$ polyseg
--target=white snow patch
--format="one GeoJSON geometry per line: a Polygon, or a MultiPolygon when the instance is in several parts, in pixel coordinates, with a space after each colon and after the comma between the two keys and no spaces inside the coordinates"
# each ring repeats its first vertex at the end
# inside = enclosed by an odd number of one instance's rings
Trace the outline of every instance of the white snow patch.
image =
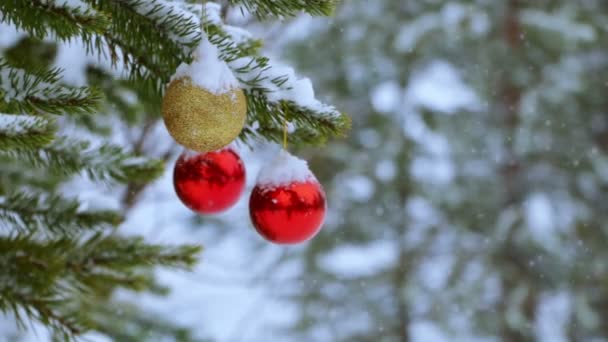
{"type": "MultiPolygon", "coordinates": [[[[262,88],[268,101],[272,103],[278,103],[282,101],[289,101],[294,103],[298,106],[324,116],[335,117],[341,115],[334,107],[324,104],[316,99],[312,82],[307,78],[298,77],[293,68],[282,64],[272,59],[268,59],[267,66],[260,67],[258,61],[253,57],[242,57],[228,63],[233,70],[238,70],[238,78],[241,82],[241,87],[248,89],[252,87],[257,89],[262,88]]],[[[206,4],[204,14],[207,21],[222,28],[230,37],[230,41],[237,45],[252,40],[252,34],[241,28],[223,24],[221,17],[221,6],[216,3],[211,2],[206,4]]]]}
{"type": "Polygon", "coordinates": [[[44,91],[52,86],[52,85],[46,82],[41,81],[35,84],[31,81],[34,79],[23,70],[15,68],[2,68],[0,71],[0,87],[4,92],[4,102],[10,102],[11,100],[22,101],[28,96],[35,94],[38,98],[45,99],[50,95],[54,95],[59,96],[59,93],[51,93],[44,91]],[[27,89],[27,91],[22,91],[22,89],[27,89]]]}
{"type": "Polygon", "coordinates": [[[271,59],[269,61],[269,67],[262,70],[258,68],[251,68],[258,64],[252,57],[243,57],[229,63],[234,70],[253,69],[248,72],[239,72],[238,75],[242,82],[244,87],[247,87],[247,83],[257,83],[256,88],[260,87],[267,90],[266,96],[268,101],[275,103],[282,101],[290,101],[301,107],[308,109],[315,112],[331,116],[338,116],[339,112],[333,107],[322,103],[316,99],[314,89],[311,81],[307,78],[301,78],[297,76],[293,68],[289,67],[271,59]]]}
{"type": "Polygon", "coordinates": [[[455,259],[451,254],[447,254],[443,255],[435,255],[421,261],[419,265],[419,271],[420,281],[429,289],[436,291],[438,291],[445,287],[451,274],[454,265],[455,259]]]}
{"type": "Polygon", "coordinates": [[[539,341],[565,342],[569,340],[567,336],[567,329],[570,318],[572,304],[572,300],[567,292],[564,291],[556,293],[541,295],[541,304],[538,309],[536,327],[536,336],[539,341]]]}
{"type": "Polygon", "coordinates": [[[486,13],[477,9],[473,6],[468,6],[451,2],[447,2],[439,11],[431,12],[419,15],[415,20],[410,21],[401,27],[395,39],[394,45],[398,51],[405,52],[409,52],[414,51],[419,43],[424,43],[424,36],[435,31],[442,31],[441,33],[447,36],[451,36],[458,39],[462,31],[462,26],[468,21],[470,22],[469,29],[472,34],[479,36],[487,33],[490,27],[488,17],[486,13]]]}
{"type": "Polygon", "coordinates": [[[39,116],[19,115],[13,115],[0,113],[0,132],[5,135],[14,136],[22,134],[32,133],[38,131],[49,123],[48,119],[39,116]]]}
{"type": "Polygon", "coordinates": [[[378,179],[383,182],[388,182],[392,181],[396,177],[397,171],[397,167],[394,161],[389,159],[385,159],[378,162],[375,169],[375,174],[378,179]]]}
{"type": "Polygon", "coordinates": [[[471,16],[470,23],[470,30],[473,35],[480,37],[488,33],[491,27],[491,23],[488,14],[484,12],[480,12],[475,14],[471,16]]]}
{"type": "Polygon", "coordinates": [[[439,218],[441,217],[441,213],[426,199],[422,197],[418,196],[414,196],[408,200],[406,207],[407,214],[413,222],[435,224],[439,222],[439,218]]]}
{"type": "Polygon", "coordinates": [[[416,157],[411,164],[411,171],[415,179],[426,181],[432,184],[441,185],[447,185],[454,179],[455,175],[454,165],[448,158],[438,157],[416,157]]]}
{"type": "Polygon", "coordinates": [[[470,7],[458,3],[448,2],[443,7],[441,10],[441,17],[443,24],[444,29],[449,32],[451,27],[456,27],[462,22],[466,19],[470,11],[470,7]]]}
{"type": "Polygon", "coordinates": [[[204,14],[206,21],[216,25],[221,25],[223,21],[222,22],[221,15],[221,8],[222,8],[220,4],[213,2],[207,2],[205,5],[204,10],[204,14]]]}
{"type": "Polygon", "coordinates": [[[56,5],[56,6],[63,7],[68,7],[70,8],[79,10],[83,12],[90,9],[89,5],[85,3],[81,0],[53,0],[56,5]]]}
{"type": "Polygon", "coordinates": [[[398,51],[405,52],[413,51],[419,40],[425,35],[433,30],[441,26],[441,19],[437,14],[433,13],[434,14],[427,14],[420,16],[401,28],[395,39],[395,46],[398,51]]]}
{"type": "Polygon", "coordinates": [[[355,175],[349,177],[344,180],[344,186],[349,197],[355,201],[360,202],[366,202],[371,199],[375,192],[375,186],[373,182],[367,177],[363,175],[355,175]]]}
{"type": "Polygon", "coordinates": [[[390,267],[396,263],[397,255],[395,244],[390,241],[375,241],[365,245],[353,245],[343,244],[323,256],[319,260],[320,266],[324,269],[332,273],[353,277],[360,277],[374,274],[380,269],[386,268],[390,267]]]}
{"type": "Polygon", "coordinates": [[[233,89],[239,88],[239,84],[227,64],[219,58],[219,53],[217,47],[208,41],[207,37],[203,37],[200,44],[194,52],[194,61],[190,64],[182,63],[177,69],[171,80],[188,78],[192,80],[193,84],[207,90],[212,93],[217,95],[226,93],[233,89]]]}
{"type": "Polygon", "coordinates": [[[260,172],[256,183],[261,186],[280,186],[296,182],[300,182],[317,181],[314,175],[310,170],[306,161],[302,159],[295,157],[285,150],[281,150],[275,159],[263,168],[260,172]]]}
{"type": "Polygon", "coordinates": [[[534,193],[527,198],[524,208],[525,212],[525,219],[533,239],[540,245],[550,249],[559,248],[559,242],[556,237],[557,229],[554,219],[556,214],[550,199],[546,194],[538,193],[534,193]]]}
{"type": "Polygon", "coordinates": [[[357,139],[362,146],[367,149],[371,149],[379,147],[382,141],[378,131],[371,129],[363,129],[358,132],[357,139]]]}
{"type": "Polygon", "coordinates": [[[526,215],[526,220],[530,228],[540,234],[547,231],[551,231],[554,225],[552,217],[553,217],[553,210],[550,202],[546,195],[538,193],[531,195],[526,202],[526,206],[527,210],[526,215]]]}
{"type": "Polygon", "coordinates": [[[529,26],[534,26],[544,30],[553,31],[562,35],[567,39],[574,40],[578,40],[590,42],[595,40],[597,36],[594,28],[590,25],[575,22],[573,18],[569,18],[560,13],[554,14],[549,14],[543,11],[531,9],[529,9],[522,11],[520,18],[523,23],[529,26]]]}
{"type": "Polygon", "coordinates": [[[478,105],[479,101],[476,95],[462,80],[457,70],[450,64],[443,61],[435,61],[423,70],[412,77],[410,81],[410,86],[407,90],[407,95],[411,104],[424,107],[441,112],[451,114],[461,109],[470,109],[474,110],[478,105]]]}
{"type": "MultiPolygon", "coordinates": [[[[183,34],[170,33],[170,38],[177,42],[185,44],[190,43],[196,39],[197,39],[201,32],[200,27],[200,21],[199,17],[190,11],[182,8],[184,4],[177,2],[172,2],[164,0],[150,0],[148,1],[144,1],[136,5],[135,9],[138,13],[154,20],[158,20],[162,22],[165,18],[172,17],[182,17],[184,21],[189,21],[197,25],[197,28],[187,32],[180,32],[183,34]]],[[[212,5],[208,3],[208,7],[212,5]]]]}
{"type": "Polygon", "coordinates": [[[403,92],[401,88],[397,82],[393,81],[387,81],[377,85],[371,92],[371,101],[372,105],[377,112],[384,113],[388,113],[393,111],[398,108],[401,102],[403,96],[403,92]]]}
{"type": "Polygon", "coordinates": [[[447,337],[445,333],[436,325],[430,321],[413,321],[408,330],[410,334],[413,341],[418,342],[445,342],[452,341],[452,339],[447,337]]]}

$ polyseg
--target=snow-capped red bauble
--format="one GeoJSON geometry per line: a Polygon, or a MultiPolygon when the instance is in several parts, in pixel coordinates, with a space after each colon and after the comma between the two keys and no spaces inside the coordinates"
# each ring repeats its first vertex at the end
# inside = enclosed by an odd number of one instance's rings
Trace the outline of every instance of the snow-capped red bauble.
{"type": "Polygon", "coordinates": [[[194,61],[190,64],[184,64],[180,65],[167,88],[164,96],[161,110],[166,127],[171,136],[180,144],[191,150],[202,152],[214,151],[230,144],[241,132],[246,122],[247,104],[246,98],[238,82],[225,62],[219,59],[217,48],[204,38],[194,54],[194,61]]]}
{"type": "Polygon", "coordinates": [[[291,155],[283,149],[275,160],[261,171],[256,184],[252,192],[249,203],[250,215],[253,224],[258,233],[271,242],[279,244],[296,244],[312,238],[321,228],[324,221],[327,207],[325,194],[323,188],[309,169],[307,162],[291,155]]]}
{"type": "Polygon", "coordinates": [[[201,214],[213,214],[221,212],[233,206],[239,199],[245,187],[246,174],[245,167],[240,157],[233,148],[225,148],[214,152],[200,153],[187,150],[181,154],[175,165],[173,178],[175,191],[182,202],[190,209],[201,214]]]}

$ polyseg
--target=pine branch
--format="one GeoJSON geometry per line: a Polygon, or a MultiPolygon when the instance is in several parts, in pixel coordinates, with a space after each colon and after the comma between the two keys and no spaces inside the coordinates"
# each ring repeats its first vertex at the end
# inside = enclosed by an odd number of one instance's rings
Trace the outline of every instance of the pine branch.
{"type": "Polygon", "coordinates": [[[47,1],[43,0],[24,1],[20,0],[8,0],[0,3],[0,21],[11,23],[35,37],[41,39],[53,34],[61,41],[66,41],[74,37],[80,38],[89,52],[95,51],[100,56],[109,57],[114,65],[121,64],[127,71],[131,80],[151,92],[159,93],[177,66],[184,60],[188,60],[191,49],[196,46],[200,37],[199,23],[193,19],[193,13],[181,9],[177,4],[161,0],[82,0],[90,5],[92,9],[85,9],[64,5],[62,0],[47,1]]]}
{"type": "Polygon", "coordinates": [[[169,340],[179,342],[189,342],[200,341],[192,336],[188,329],[169,322],[164,318],[140,309],[132,303],[115,300],[102,299],[91,301],[85,301],[79,306],[79,310],[83,310],[87,312],[90,318],[94,323],[96,331],[101,333],[114,341],[148,341],[169,340]],[[120,316],[115,315],[117,311],[121,313],[120,316]]]}
{"type": "Polygon", "coordinates": [[[6,113],[25,113],[37,115],[48,114],[54,114],[58,115],[65,114],[77,115],[95,113],[103,96],[99,90],[86,87],[74,88],[61,85],[61,69],[40,70],[32,74],[21,69],[12,67],[5,61],[0,58],[0,110],[6,113]]]}
{"type": "Polygon", "coordinates": [[[257,54],[262,43],[253,39],[247,31],[222,23],[219,14],[220,6],[209,2],[206,7],[205,28],[210,42],[217,46],[220,51],[220,58],[227,62],[245,89],[248,101],[248,126],[243,131],[240,137],[244,142],[250,139],[264,139],[278,142],[282,140],[284,122],[288,121],[295,126],[295,130],[289,134],[289,141],[294,144],[308,144],[317,145],[325,143],[330,137],[343,136],[350,128],[350,119],[332,107],[321,103],[311,96],[312,86],[307,79],[298,79],[291,68],[281,67],[272,64],[269,58],[257,54]],[[304,103],[296,103],[302,97],[308,97],[304,103]]]}
{"type": "Polygon", "coordinates": [[[18,232],[22,234],[35,234],[39,236],[67,235],[69,236],[92,230],[99,231],[103,229],[115,226],[121,223],[123,219],[118,213],[110,211],[87,211],[79,210],[80,204],[77,200],[68,200],[56,195],[49,195],[17,193],[0,198],[0,226],[8,228],[10,232],[18,232]]]}
{"type": "Polygon", "coordinates": [[[70,251],[77,247],[75,240],[63,239],[41,243],[24,234],[19,236],[0,238],[0,264],[4,270],[3,276],[0,280],[0,310],[13,313],[20,325],[25,326],[25,320],[33,320],[41,322],[57,333],[65,337],[73,336],[85,330],[83,324],[75,318],[60,314],[61,305],[66,299],[65,295],[69,287],[63,284],[59,284],[59,279],[63,276],[67,276],[65,265],[70,251]]]}
{"type": "MultiPolygon", "coordinates": [[[[205,30],[208,36],[209,41],[218,47],[220,51],[220,58],[227,62],[231,62],[240,58],[247,57],[255,58],[257,66],[265,67],[268,63],[268,59],[258,55],[263,45],[263,41],[258,39],[254,39],[249,32],[234,26],[224,24],[220,21],[215,20],[208,15],[205,20],[205,30]]],[[[206,6],[212,9],[211,3],[206,6]]],[[[219,8],[214,9],[219,11],[219,8]]]]}
{"type": "Polygon", "coordinates": [[[149,92],[159,94],[174,71],[181,62],[188,59],[192,48],[196,46],[200,37],[200,31],[198,22],[192,20],[192,14],[181,10],[174,4],[158,0],[84,0],[95,9],[107,13],[111,18],[110,27],[101,35],[107,46],[109,55],[115,63],[120,60],[128,72],[130,80],[138,84],[139,89],[145,89],[149,92]]]}
{"type": "Polygon", "coordinates": [[[160,265],[175,268],[187,269],[193,266],[197,261],[196,255],[200,253],[201,249],[199,246],[189,246],[191,245],[171,247],[164,245],[154,245],[148,244],[141,238],[127,238],[110,237],[101,239],[91,239],[82,246],[86,253],[96,255],[93,261],[96,266],[115,271],[127,271],[132,269],[134,264],[138,266],[150,265],[160,265]]]}
{"type": "Polygon", "coordinates": [[[0,150],[7,150],[19,148],[28,149],[35,149],[43,147],[51,143],[54,139],[57,128],[54,120],[47,117],[37,117],[22,115],[9,115],[0,113],[0,150]]]}
{"type": "Polygon", "coordinates": [[[322,145],[331,137],[343,137],[351,126],[350,118],[343,114],[336,116],[334,112],[318,113],[289,101],[283,101],[276,103],[268,101],[266,97],[261,95],[255,91],[247,91],[249,125],[241,134],[240,138],[244,141],[252,139],[258,140],[262,138],[271,141],[282,142],[284,133],[284,122],[288,122],[294,126],[295,130],[289,133],[288,138],[289,142],[296,145],[322,145]]]}
{"type": "Polygon", "coordinates": [[[39,39],[43,39],[49,36],[53,36],[62,41],[67,41],[74,37],[80,37],[89,46],[91,46],[93,37],[97,34],[103,33],[108,28],[108,18],[102,14],[93,12],[91,10],[68,6],[66,1],[30,0],[26,1],[20,0],[4,0],[0,2],[0,21],[11,23],[15,25],[18,29],[26,31],[32,36],[39,39]]]}
{"type": "Polygon", "coordinates": [[[122,238],[97,234],[85,240],[65,238],[43,242],[26,235],[7,237],[0,237],[0,266],[3,270],[3,275],[0,279],[0,310],[13,312],[21,323],[25,318],[39,321],[49,326],[66,338],[70,338],[95,328],[87,313],[82,311],[66,310],[84,293],[91,291],[95,293],[109,293],[114,289],[121,287],[136,290],[141,290],[154,286],[153,279],[144,275],[144,270],[148,270],[155,265],[163,265],[175,268],[190,268],[196,261],[200,248],[196,246],[167,247],[147,244],[140,238],[122,238]]]}
{"type": "Polygon", "coordinates": [[[134,182],[148,182],[158,177],[163,171],[164,167],[163,162],[134,157],[117,146],[106,144],[94,149],[88,142],[59,137],[54,143],[39,150],[16,149],[8,151],[0,151],[0,158],[8,157],[20,160],[36,168],[45,169],[54,174],[72,175],[84,173],[90,178],[97,181],[107,181],[111,180],[123,183],[134,182]]]}
{"type": "Polygon", "coordinates": [[[242,137],[246,140],[248,135],[257,132],[258,138],[262,137],[269,140],[276,141],[282,141],[284,123],[289,122],[295,126],[295,130],[288,135],[290,142],[296,144],[300,143],[316,145],[325,143],[330,137],[343,137],[350,128],[350,119],[332,107],[323,104],[314,99],[310,99],[305,103],[296,103],[294,99],[299,99],[302,95],[296,92],[303,88],[305,92],[313,91],[309,81],[305,79],[297,79],[290,68],[282,68],[270,65],[270,60],[263,58],[241,58],[230,63],[238,78],[245,88],[248,101],[248,121],[250,129],[244,131],[242,137]]]}
{"type": "Polygon", "coordinates": [[[241,5],[249,12],[261,19],[267,19],[273,17],[292,17],[303,11],[314,16],[328,16],[332,14],[338,4],[338,0],[303,0],[299,1],[287,0],[228,0],[229,4],[234,5],[241,5]]]}
{"type": "MultiPolygon", "coordinates": [[[[63,301],[58,299],[40,299],[31,295],[24,294],[22,295],[16,295],[8,300],[14,300],[11,303],[5,302],[0,297],[0,309],[10,305],[11,311],[16,319],[17,324],[24,328],[26,324],[26,320],[32,320],[41,322],[52,331],[54,335],[64,341],[75,339],[75,337],[88,329],[86,322],[80,321],[75,316],[62,314],[60,311],[63,301]]],[[[6,308],[2,311],[7,312],[6,308]]]]}

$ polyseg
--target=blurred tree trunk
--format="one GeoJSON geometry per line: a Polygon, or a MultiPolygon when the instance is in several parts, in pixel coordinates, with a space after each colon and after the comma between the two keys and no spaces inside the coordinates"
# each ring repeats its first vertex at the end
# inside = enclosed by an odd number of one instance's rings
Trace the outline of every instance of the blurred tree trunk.
{"type": "Polygon", "coordinates": [[[408,273],[410,273],[409,259],[411,258],[411,254],[402,249],[399,256],[399,264],[397,269],[396,269],[394,281],[394,291],[396,299],[397,310],[396,310],[398,317],[397,322],[397,326],[395,327],[396,335],[401,342],[410,342],[409,327],[411,323],[409,306],[406,299],[404,296],[404,290],[406,286],[406,278],[408,273]]]}
{"type": "MultiPolygon", "coordinates": [[[[535,320],[535,316],[537,304],[537,294],[534,288],[529,289],[519,309],[527,322],[532,324],[525,326],[513,326],[508,317],[509,306],[515,292],[522,283],[531,284],[527,281],[528,273],[517,252],[516,245],[513,241],[515,230],[521,226],[513,226],[505,244],[506,248],[502,248],[498,259],[502,264],[502,289],[503,293],[499,307],[503,318],[501,322],[501,337],[504,342],[521,342],[534,340],[532,325],[535,320]]],[[[522,90],[510,77],[510,70],[503,70],[500,88],[499,108],[503,114],[502,124],[505,132],[504,146],[505,150],[505,158],[501,166],[501,172],[505,193],[504,208],[512,206],[520,207],[523,200],[521,192],[520,179],[523,166],[513,147],[514,139],[520,120],[519,113],[522,95],[522,90]]],[[[503,29],[504,41],[514,57],[520,54],[521,42],[524,37],[519,19],[519,0],[510,0],[507,5],[503,29]]]]}
{"type": "MultiPolygon", "coordinates": [[[[409,328],[411,324],[410,305],[405,294],[408,284],[408,279],[411,278],[411,273],[415,271],[414,260],[417,254],[416,249],[408,248],[405,242],[407,227],[397,227],[399,253],[398,258],[398,263],[394,273],[393,283],[397,317],[395,331],[395,335],[400,342],[410,342],[409,328]]],[[[400,139],[402,147],[396,157],[396,161],[398,169],[398,174],[402,176],[398,184],[398,190],[399,206],[397,207],[398,213],[395,215],[400,218],[399,222],[406,226],[409,218],[405,209],[412,191],[412,181],[410,177],[409,165],[411,164],[411,153],[409,148],[412,144],[404,134],[403,129],[404,123],[402,119],[398,118],[393,131],[396,139],[400,139]]]]}

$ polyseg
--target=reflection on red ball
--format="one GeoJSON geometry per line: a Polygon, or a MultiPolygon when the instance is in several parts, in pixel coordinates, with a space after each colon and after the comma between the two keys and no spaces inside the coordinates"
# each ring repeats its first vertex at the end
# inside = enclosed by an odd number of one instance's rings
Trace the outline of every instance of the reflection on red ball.
{"type": "Polygon", "coordinates": [[[296,182],[284,185],[271,187],[263,185],[257,185],[252,192],[249,205],[251,219],[256,229],[265,239],[278,244],[293,244],[302,242],[311,238],[320,230],[325,218],[326,208],[326,200],[324,191],[318,182],[312,180],[305,182],[296,182]]]}
{"type": "Polygon", "coordinates": [[[173,178],[175,191],[182,202],[193,211],[203,214],[213,214],[226,210],[237,202],[245,186],[245,167],[238,154],[233,149],[224,149],[219,151],[204,153],[185,152],[180,156],[175,165],[173,178]]]}

